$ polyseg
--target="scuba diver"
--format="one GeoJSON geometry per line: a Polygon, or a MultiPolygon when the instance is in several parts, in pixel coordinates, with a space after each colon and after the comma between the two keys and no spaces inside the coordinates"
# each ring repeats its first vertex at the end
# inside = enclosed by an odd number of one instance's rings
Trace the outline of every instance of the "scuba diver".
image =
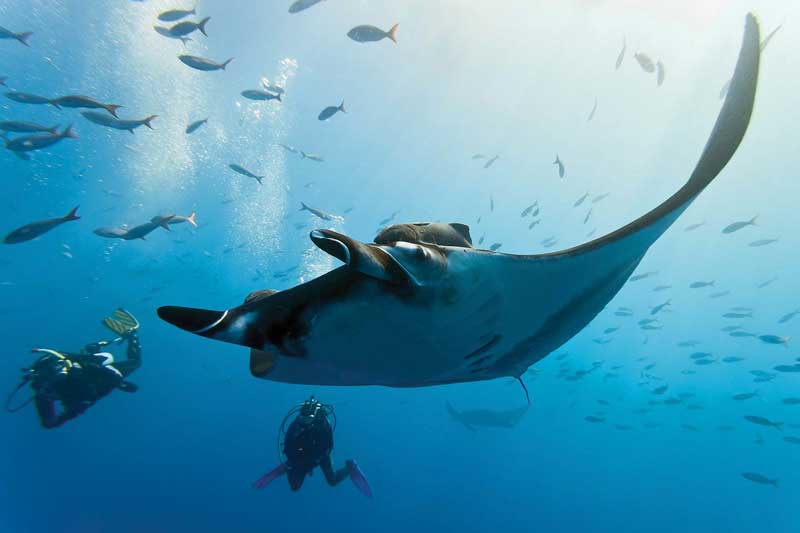
{"type": "Polygon", "coordinates": [[[10,412],[16,412],[33,401],[37,409],[42,426],[47,429],[55,428],[85,412],[92,405],[115,389],[135,393],[138,387],[125,379],[141,365],[141,349],[137,334],[139,323],[133,315],[122,309],[117,309],[111,317],[103,319],[103,324],[120,337],[110,341],[100,341],[86,345],[79,353],[67,353],[50,349],[36,348],[32,352],[44,354],[29,368],[24,368],[22,380],[9,396],[5,408],[10,412]],[[112,354],[102,350],[112,342],[127,343],[126,359],[116,363],[112,354]],[[26,401],[12,408],[11,403],[14,397],[28,383],[35,394],[26,401]],[[59,413],[57,401],[62,405],[59,413]]]}
{"type": "Polygon", "coordinates": [[[331,405],[319,403],[312,395],[308,400],[290,410],[285,417],[280,427],[278,441],[280,465],[254,482],[252,487],[260,489],[286,473],[291,490],[296,491],[300,489],[306,476],[311,475],[315,467],[319,466],[330,486],[335,486],[348,476],[359,490],[367,497],[372,497],[372,492],[364,475],[354,460],[347,460],[344,467],[338,470],[333,469],[331,454],[333,447],[333,433],[336,423],[336,418],[331,405]],[[293,415],[297,415],[287,428],[286,423],[293,415]],[[333,428],[328,420],[328,416],[333,416],[333,428]]]}

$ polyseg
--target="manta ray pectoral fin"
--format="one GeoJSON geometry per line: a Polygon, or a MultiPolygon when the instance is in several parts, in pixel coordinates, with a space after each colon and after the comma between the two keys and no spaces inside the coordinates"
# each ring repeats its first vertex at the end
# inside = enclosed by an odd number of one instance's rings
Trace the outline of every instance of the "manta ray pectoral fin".
{"type": "Polygon", "coordinates": [[[262,345],[263,341],[259,340],[253,329],[249,327],[248,317],[241,312],[241,307],[222,311],[174,306],[164,306],[158,308],[157,313],[161,319],[179,328],[201,336],[244,346],[257,347],[262,345]]]}
{"type": "Polygon", "coordinates": [[[395,284],[401,284],[414,283],[414,280],[395,258],[389,253],[379,246],[366,244],[339,233],[329,230],[313,230],[310,235],[311,240],[322,250],[342,261],[349,267],[358,271],[368,276],[395,284]]]}

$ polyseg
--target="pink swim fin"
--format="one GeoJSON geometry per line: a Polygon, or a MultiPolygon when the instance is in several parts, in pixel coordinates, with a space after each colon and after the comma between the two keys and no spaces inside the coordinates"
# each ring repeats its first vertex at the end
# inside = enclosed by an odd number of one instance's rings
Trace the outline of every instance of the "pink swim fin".
{"type": "Polygon", "coordinates": [[[350,471],[350,476],[351,480],[361,493],[370,498],[372,497],[372,492],[368,482],[366,478],[361,470],[355,461],[352,462],[352,467],[350,471]]]}
{"type": "Polygon", "coordinates": [[[252,485],[253,488],[260,489],[266,486],[274,480],[285,474],[285,468],[283,464],[281,464],[255,481],[252,485]]]}

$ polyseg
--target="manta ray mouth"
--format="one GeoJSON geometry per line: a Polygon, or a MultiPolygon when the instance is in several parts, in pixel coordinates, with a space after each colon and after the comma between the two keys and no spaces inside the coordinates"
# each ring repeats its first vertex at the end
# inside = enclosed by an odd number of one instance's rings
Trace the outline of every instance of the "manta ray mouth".
{"type": "Polygon", "coordinates": [[[214,328],[221,324],[228,315],[228,311],[219,311],[184,307],[172,306],[164,306],[157,309],[158,316],[165,321],[184,330],[201,335],[208,333],[214,328]]]}

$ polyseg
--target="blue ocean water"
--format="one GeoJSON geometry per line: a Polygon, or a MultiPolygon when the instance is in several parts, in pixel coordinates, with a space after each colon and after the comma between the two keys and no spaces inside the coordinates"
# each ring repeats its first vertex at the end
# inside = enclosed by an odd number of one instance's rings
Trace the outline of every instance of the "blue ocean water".
{"type": "Polygon", "coordinates": [[[0,530],[12,532],[255,531],[267,530],[428,531],[798,531],[799,446],[783,437],[800,437],[800,406],[781,402],[798,394],[798,374],[774,371],[774,366],[794,364],[798,350],[720,331],[731,324],[758,335],[794,336],[800,320],[778,321],[798,307],[796,211],[795,80],[792,51],[800,45],[794,2],[681,0],[664,5],[631,0],[536,2],[327,0],[293,15],[286,1],[203,0],[197,16],[211,16],[206,37],[195,32],[187,46],[153,32],[159,12],[180,6],[166,0],[0,0],[0,27],[33,33],[27,46],[1,39],[0,71],[10,89],[53,97],[79,93],[122,106],[121,118],[159,117],[133,135],[92,124],[73,110],[0,101],[0,118],[73,126],[78,135],[20,161],[5,149],[0,158],[2,233],[32,221],[62,215],[78,204],[81,217],[33,241],[0,248],[0,308],[5,342],[0,388],[11,391],[35,346],[73,350],[109,334],[99,321],[120,306],[140,319],[144,364],[131,378],[141,389],[133,395],[114,392],[80,417],[55,430],[42,430],[33,407],[0,418],[5,445],[0,456],[0,530]],[[154,310],[163,304],[227,309],[256,289],[286,289],[338,266],[307,239],[310,229],[326,226],[369,242],[386,218],[398,222],[436,220],[468,223],[474,238],[513,254],[555,251],[612,231],[661,203],[687,180],[721,107],[720,90],[733,73],[747,11],[758,14],[763,36],[782,25],[763,54],[755,112],[744,141],[728,167],[650,251],[635,274],[656,273],[628,284],[587,328],[524,376],[533,404],[515,428],[468,428],[450,417],[446,408],[510,410],[526,404],[520,385],[512,379],[415,389],[286,385],[251,378],[246,349],[183,333],[158,319],[154,310]],[[295,494],[281,480],[258,492],[250,483],[277,463],[277,429],[288,410],[311,394],[336,407],[335,465],[355,457],[369,478],[376,497],[367,500],[348,482],[332,490],[318,472],[295,494]],[[147,222],[154,214],[195,212],[200,228],[182,224],[152,233],[145,241],[105,240],[91,233],[96,227],[147,222]],[[386,29],[399,22],[397,41],[358,44],[345,36],[351,27],[368,23],[386,29]],[[265,79],[286,88],[284,102],[252,102],[239,96],[265,79]],[[177,60],[182,53],[233,61],[224,72],[197,72],[177,60]],[[661,87],[632,57],[638,51],[664,63],[666,77],[661,87]],[[642,330],[637,322],[668,299],[672,306],[658,315],[660,330],[642,330]],[[332,224],[298,210],[301,201],[345,218],[332,224]],[[344,100],[347,112],[320,123],[317,113],[344,100]],[[233,162],[265,176],[262,185],[229,170],[233,162]],[[783,422],[782,431],[746,422],[748,414],[783,422]],[[779,479],[778,488],[742,479],[745,471],[779,479]],[[281,147],[281,143],[324,157],[324,163],[303,159],[281,147]],[[755,225],[727,235],[722,228],[758,215],[755,225]],[[519,214],[538,200],[541,224],[519,214]],[[752,308],[752,318],[722,318],[739,306],[752,308]],[[190,136],[183,131],[190,122],[208,117],[208,124],[190,136]],[[701,367],[689,355],[708,351],[715,362],[701,367]],[[551,163],[557,153],[566,166],[564,179],[551,163]],[[755,384],[752,371],[769,372],[770,380],[755,384]],[[488,169],[474,154],[499,157],[488,169]],[[624,38],[627,52],[619,69],[614,68],[624,38]],[[758,391],[751,400],[733,400],[732,395],[758,391]],[[714,281],[713,287],[689,288],[695,281],[714,281]],[[633,316],[616,316],[620,306],[633,309],[633,316]]]}

